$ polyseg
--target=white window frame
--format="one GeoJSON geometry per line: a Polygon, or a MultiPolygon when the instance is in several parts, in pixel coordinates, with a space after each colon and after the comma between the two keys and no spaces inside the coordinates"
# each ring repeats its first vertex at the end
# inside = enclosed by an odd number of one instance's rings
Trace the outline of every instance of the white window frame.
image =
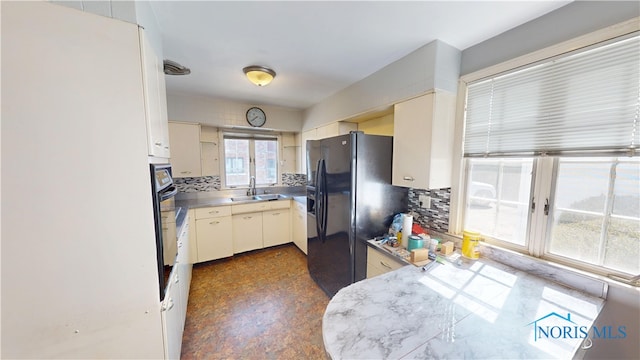
{"type": "MultiPolygon", "coordinates": [[[[570,52],[635,32],[640,30],[640,16],[627,21],[545,48],[463,76],[459,80],[457,99],[451,194],[450,206],[449,233],[458,237],[462,237],[466,194],[467,162],[463,155],[464,122],[467,88],[469,84],[475,81],[509,71],[570,52]]],[[[547,236],[546,232],[550,227],[548,223],[551,219],[543,213],[546,198],[551,200],[551,194],[554,165],[554,157],[539,157],[534,166],[532,198],[536,205],[534,213],[530,216],[529,233],[529,240],[525,247],[514,244],[492,239],[487,239],[487,243],[558,263],[589,272],[619,280],[624,280],[629,275],[609,269],[576,261],[555,255],[546,253],[547,236]]]]}
{"type": "MultiPolygon", "coordinates": [[[[280,133],[276,134],[266,134],[257,132],[236,130],[219,131],[219,158],[220,175],[221,189],[227,190],[248,189],[248,186],[228,186],[226,183],[226,168],[225,145],[225,135],[247,135],[247,139],[252,140],[261,140],[260,137],[264,137],[265,140],[269,138],[275,138],[277,142],[277,175],[277,182],[272,184],[260,184],[256,185],[256,188],[265,188],[277,186],[282,186],[282,137],[280,133]],[[255,135],[255,139],[251,137],[255,135]]],[[[249,145],[250,159],[249,168],[250,176],[255,176],[255,145],[254,141],[250,141],[249,145]]]]}

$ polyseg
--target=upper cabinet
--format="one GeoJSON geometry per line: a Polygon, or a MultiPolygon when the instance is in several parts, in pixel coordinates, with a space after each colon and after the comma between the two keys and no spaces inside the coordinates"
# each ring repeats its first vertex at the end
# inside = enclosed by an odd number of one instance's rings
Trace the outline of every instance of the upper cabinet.
{"type": "Polygon", "coordinates": [[[394,105],[394,140],[392,185],[422,189],[436,189],[450,187],[452,166],[453,151],[455,107],[455,94],[440,91],[436,91],[394,105]]]}
{"type": "Polygon", "coordinates": [[[142,66],[147,132],[148,155],[163,158],[170,158],[170,151],[168,127],[166,91],[164,73],[164,67],[162,58],[158,56],[145,35],[144,30],[140,28],[139,32],[142,62],[142,66]]]}
{"type": "Polygon", "coordinates": [[[200,125],[200,142],[201,156],[202,176],[216,176],[220,175],[219,150],[219,138],[218,129],[214,127],[200,125]]]}
{"type": "Polygon", "coordinates": [[[326,125],[305,131],[301,133],[301,148],[300,146],[301,160],[300,165],[298,168],[301,173],[306,173],[307,164],[306,163],[306,140],[316,140],[347,134],[352,131],[358,131],[358,124],[347,122],[337,121],[326,125]]]}
{"type": "Polygon", "coordinates": [[[185,177],[198,177],[202,176],[200,136],[200,124],[169,122],[171,153],[172,176],[176,178],[185,177]]]}

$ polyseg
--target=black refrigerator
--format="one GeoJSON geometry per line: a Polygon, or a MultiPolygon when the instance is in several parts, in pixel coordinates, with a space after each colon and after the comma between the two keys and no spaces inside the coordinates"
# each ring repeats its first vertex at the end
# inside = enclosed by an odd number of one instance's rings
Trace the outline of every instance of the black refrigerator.
{"type": "Polygon", "coordinates": [[[352,283],[366,278],[367,246],[366,241],[387,232],[395,214],[408,211],[408,188],[391,186],[392,166],[393,137],[388,136],[366,135],[361,132],[352,132],[348,134],[324,139],[307,141],[306,146],[307,178],[307,234],[308,248],[307,260],[310,275],[329,297],[333,297],[340,289],[352,283]]]}

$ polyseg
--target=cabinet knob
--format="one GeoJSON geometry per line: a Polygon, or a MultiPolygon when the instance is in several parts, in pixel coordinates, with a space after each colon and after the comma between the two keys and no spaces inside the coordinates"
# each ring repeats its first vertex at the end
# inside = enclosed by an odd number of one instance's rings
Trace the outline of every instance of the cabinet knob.
{"type": "Polygon", "coordinates": [[[210,222],[211,225],[215,225],[219,224],[219,221],[214,221],[210,222]]]}
{"type": "Polygon", "coordinates": [[[160,142],[156,142],[155,145],[158,146],[162,146],[162,143],[160,142]]]}
{"type": "Polygon", "coordinates": [[[210,211],[209,214],[216,214],[220,212],[217,210],[212,210],[214,211],[210,211]]]}
{"type": "Polygon", "coordinates": [[[380,264],[387,268],[391,269],[391,266],[390,266],[382,261],[380,261],[380,264]]]}
{"type": "Polygon", "coordinates": [[[254,217],[250,216],[246,216],[244,217],[242,218],[244,219],[248,219],[246,220],[251,219],[254,217]]]}
{"type": "Polygon", "coordinates": [[[403,180],[410,181],[414,181],[415,179],[413,177],[409,176],[405,176],[404,175],[403,180]]]}
{"type": "Polygon", "coordinates": [[[188,171],[182,171],[181,174],[189,174],[192,172],[188,171]]]}
{"type": "Polygon", "coordinates": [[[276,216],[280,215],[280,213],[274,213],[271,215],[276,216]]]}

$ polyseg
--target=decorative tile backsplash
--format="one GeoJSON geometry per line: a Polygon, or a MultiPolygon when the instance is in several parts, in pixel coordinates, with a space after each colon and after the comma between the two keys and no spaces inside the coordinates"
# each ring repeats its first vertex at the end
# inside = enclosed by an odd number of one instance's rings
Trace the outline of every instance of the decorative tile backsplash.
{"type": "Polygon", "coordinates": [[[220,176],[204,176],[202,177],[196,177],[174,178],[174,182],[179,192],[206,192],[211,191],[220,190],[221,186],[221,181],[220,176]]]}
{"type": "MultiPolygon", "coordinates": [[[[201,177],[174,178],[174,182],[178,191],[186,193],[191,192],[204,192],[217,191],[221,189],[221,180],[220,176],[205,176],[201,177]]],[[[282,176],[282,182],[283,186],[302,186],[306,185],[306,174],[283,173],[282,176]]]]}
{"type": "Polygon", "coordinates": [[[451,188],[444,188],[442,189],[423,190],[419,189],[409,189],[409,210],[418,214],[417,220],[414,216],[414,222],[418,223],[424,228],[446,233],[448,230],[449,222],[450,202],[451,188]],[[420,208],[419,195],[426,195],[431,197],[431,205],[429,209],[420,208]]]}
{"type": "Polygon", "coordinates": [[[288,186],[306,186],[307,184],[307,179],[306,174],[285,173],[283,174],[282,175],[282,181],[283,185],[288,186]]]}

